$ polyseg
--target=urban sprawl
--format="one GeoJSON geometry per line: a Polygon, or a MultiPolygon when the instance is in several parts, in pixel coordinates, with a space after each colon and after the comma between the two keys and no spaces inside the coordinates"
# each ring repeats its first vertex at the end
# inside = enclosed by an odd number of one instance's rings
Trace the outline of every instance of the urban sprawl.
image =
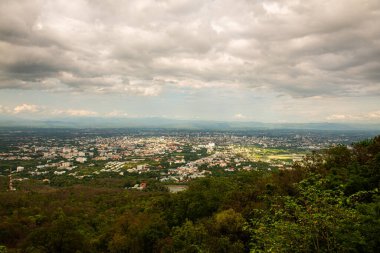
{"type": "MultiPolygon", "coordinates": [[[[179,131],[159,131],[147,134],[143,132],[123,133],[118,132],[108,135],[100,131],[72,130],[68,133],[63,134],[58,131],[48,134],[30,131],[26,134],[22,131],[6,131],[1,131],[2,147],[0,154],[0,175],[10,177],[10,189],[15,190],[15,182],[33,179],[49,184],[52,178],[61,177],[71,177],[79,180],[103,177],[124,178],[129,176],[151,178],[164,183],[173,184],[184,184],[189,181],[201,177],[255,170],[279,170],[290,169],[292,164],[302,159],[308,152],[339,144],[348,145],[357,139],[361,139],[363,135],[337,134],[315,134],[307,132],[287,132],[273,136],[269,132],[249,134],[243,133],[179,131]]],[[[146,183],[142,182],[128,188],[140,190],[146,188],[146,183]]]]}

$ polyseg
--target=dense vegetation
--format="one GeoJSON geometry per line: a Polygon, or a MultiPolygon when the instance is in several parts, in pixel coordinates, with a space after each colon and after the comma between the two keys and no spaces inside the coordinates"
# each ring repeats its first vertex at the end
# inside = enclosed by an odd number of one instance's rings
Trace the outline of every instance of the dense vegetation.
{"type": "MultiPolygon", "coordinates": [[[[213,177],[192,181],[187,191],[171,194],[156,185],[141,192],[112,187],[112,180],[107,184],[85,185],[57,188],[31,183],[22,190],[14,192],[0,191],[0,252],[377,252],[380,245],[380,198],[378,189],[380,180],[380,136],[373,139],[355,144],[352,149],[344,146],[333,147],[327,150],[310,154],[302,162],[295,164],[292,170],[273,172],[242,172],[229,177],[213,177]]],[[[6,178],[2,177],[1,187],[5,187],[6,178]]]]}

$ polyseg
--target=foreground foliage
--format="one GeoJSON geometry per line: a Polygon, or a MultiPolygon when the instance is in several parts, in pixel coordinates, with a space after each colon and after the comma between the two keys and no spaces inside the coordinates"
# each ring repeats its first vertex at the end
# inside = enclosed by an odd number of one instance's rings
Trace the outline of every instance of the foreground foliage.
{"type": "Polygon", "coordinates": [[[29,186],[26,190],[14,192],[0,191],[0,252],[376,252],[380,245],[380,199],[378,190],[380,179],[380,137],[354,144],[353,148],[340,146],[309,155],[302,162],[295,164],[293,170],[274,172],[243,172],[230,177],[209,178],[193,181],[188,190],[177,194],[171,194],[156,186],[147,191],[142,192],[126,190],[118,188],[81,185],[63,188],[51,188],[47,186],[29,186]]]}

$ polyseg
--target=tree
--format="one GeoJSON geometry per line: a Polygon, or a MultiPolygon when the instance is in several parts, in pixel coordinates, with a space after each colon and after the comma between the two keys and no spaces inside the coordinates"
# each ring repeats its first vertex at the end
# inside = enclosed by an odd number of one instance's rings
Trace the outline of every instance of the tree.
{"type": "Polygon", "coordinates": [[[26,240],[23,247],[25,252],[46,252],[53,253],[86,252],[91,252],[91,249],[88,240],[78,229],[78,225],[73,218],[68,218],[63,212],[59,214],[56,220],[53,221],[51,225],[45,227],[41,227],[36,229],[30,234],[26,240]]]}
{"type": "Polygon", "coordinates": [[[299,193],[295,196],[277,196],[267,211],[256,211],[257,216],[252,219],[249,227],[252,237],[252,252],[270,251],[279,252],[339,252],[354,251],[362,249],[363,245],[363,236],[359,229],[360,225],[360,215],[355,209],[345,206],[346,200],[342,189],[330,190],[324,188],[328,184],[325,179],[318,175],[314,175],[299,183],[297,187],[299,193]]]}
{"type": "Polygon", "coordinates": [[[174,252],[202,252],[205,246],[205,242],[207,237],[207,233],[205,227],[201,224],[195,224],[191,221],[187,220],[181,227],[175,227],[172,234],[173,242],[173,248],[174,252]]]}

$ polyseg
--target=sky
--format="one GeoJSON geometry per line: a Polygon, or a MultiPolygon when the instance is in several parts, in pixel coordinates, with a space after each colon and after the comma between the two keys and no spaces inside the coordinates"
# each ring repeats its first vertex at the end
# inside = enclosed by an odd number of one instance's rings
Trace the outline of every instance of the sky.
{"type": "Polygon", "coordinates": [[[277,1],[255,0],[77,0],[0,0],[0,118],[13,117],[39,119],[66,117],[90,117],[121,118],[161,117],[177,119],[232,121],[254,121],[278,123],[325,122],[380,123],[380,0],[283,0],[277,1]]]}

